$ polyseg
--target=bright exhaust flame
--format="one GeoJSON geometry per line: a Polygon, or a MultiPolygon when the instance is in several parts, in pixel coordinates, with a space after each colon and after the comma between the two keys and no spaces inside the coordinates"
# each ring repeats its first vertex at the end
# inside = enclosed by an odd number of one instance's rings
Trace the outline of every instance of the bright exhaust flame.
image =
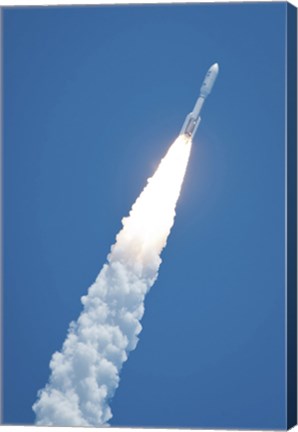
{"type": "Polygon", "coordinates": [[[170,148],[152,177],[132,207],[129,216],[122,220],[123,228],[119,233],[108,257],[108,263],[104,265],[95,282],[89,289],[87,295],[82,297],[83,309],[77,321],[70,324],[69,331],[61,351],[53,354],[50,364],[51,372],[48,384],[38,394],[38,399],[33,406],[36,416],[36,425],[77,426],[107,426],[112,414],[108,403],[119,384],[119,374],[129,352],[136,348],[138,336],[142,328],[140,321],[144,312],[144,297],[156,280],[161,261],[160,254],[165,245],[175,218],[175,208],[179,196],[191,149],[191,140],[184,136],[179,136],[170,148]]]}

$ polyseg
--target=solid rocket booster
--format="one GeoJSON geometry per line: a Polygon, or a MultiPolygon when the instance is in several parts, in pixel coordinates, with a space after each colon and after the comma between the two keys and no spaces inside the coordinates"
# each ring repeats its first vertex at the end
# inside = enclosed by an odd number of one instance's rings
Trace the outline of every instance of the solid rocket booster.
{"type": "Polygon", "coordinates": [[[219,67],[217,63],[214,63],[209,69],[204,79],[203,83],[201,87],[199,96],[194,107],[193,111],[189,113],[186,117],[179,135],[183,134],[193,138],[199,125],[201,120],[200,115],[201,110],[206,99],[210,93],[213,87],[215,81],[217,77],[219,71],[219,67]]]}

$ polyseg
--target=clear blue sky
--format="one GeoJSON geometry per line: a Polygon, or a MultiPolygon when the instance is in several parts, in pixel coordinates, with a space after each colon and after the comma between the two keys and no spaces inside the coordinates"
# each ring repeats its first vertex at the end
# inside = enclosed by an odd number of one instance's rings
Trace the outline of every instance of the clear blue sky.
{"type": "Polygon", "coordinates": [[[180,129],[185,116],[192,108],[205,73],[212,62],[220,62],[220,75],[202,113],[202,122],[195,139],[189,168],[178,205],[176,222],[163,257],[159,279],[147,297],[140,343],[123,368],[120,386],[112,403],[113,425],[280,429],[285,428],[284,227],[284,160],[285,3],[242,3],[163,6],[5,9],[4,14],[4,275],[4,417],[6,423],[33,423],[34,417],[31,408],[37,392],[48,381],[50,356],[62,345],[70,321],[76,319],[81,310],[80,299],[100,270],[124,216],[180,129]]]}

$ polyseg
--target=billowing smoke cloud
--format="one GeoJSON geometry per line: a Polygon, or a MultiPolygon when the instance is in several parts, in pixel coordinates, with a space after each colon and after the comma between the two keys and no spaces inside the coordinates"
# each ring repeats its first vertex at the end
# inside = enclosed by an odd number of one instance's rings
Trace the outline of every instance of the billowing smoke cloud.
{"type": "Polygon", "coordinates": [[[48,384],[38,394],[38,398],[33,406],[36,416],[36,425],[85,426],[107,425],[112,416],[109,402],[119,384],[119,374],[123,364],[127,359],[128,353],[136,348],[139,334],[142,328],[140,321],[144,313],[144,297],[156,280],[161,260],[160,255],[174,222],[176,202],[179,196],[191,148],[191,141],[181,135],[173,144],[133,206],[128,217],[122,219],[123,227],[117,236],[106,263],[86,296],[82,297],[83,310],[77,321],[70,324],[68,334],[61,351],[54,353],[50,362],[51,373],[48,384]]]}

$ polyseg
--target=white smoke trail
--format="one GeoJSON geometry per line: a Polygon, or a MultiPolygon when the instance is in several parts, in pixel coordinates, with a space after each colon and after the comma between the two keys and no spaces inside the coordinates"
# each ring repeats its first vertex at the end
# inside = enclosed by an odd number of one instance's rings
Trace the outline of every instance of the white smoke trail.
{"type": "Polygon", "coordinates": [[[87,295],[82,298],[83,310],[77,321],[70,324],[69,331],[61,351],[53,354],[50,364],[51,373],[48,384],[38,394],[38,398],[33,406],[36,416],[36,425],[85,426],[107,426],[112,414],[109,405],[109,401],[119,384],[119,375],[122,365],[127,359],[129,351],[134,350],[138,342],[138,335],[142,328],[140,321],[144,312],[144,298],[156,279],[161,260],[160,255],[174,222],[176,202],[179,196],[189,157],[192,142],[184,136],[179,136],[170,148],[152,177],[132,207],[129,216],[122,220],[123,228],[119,233],[107,259],[108,263],[104,265],[95,282],[89,289],[87,295]]]}

